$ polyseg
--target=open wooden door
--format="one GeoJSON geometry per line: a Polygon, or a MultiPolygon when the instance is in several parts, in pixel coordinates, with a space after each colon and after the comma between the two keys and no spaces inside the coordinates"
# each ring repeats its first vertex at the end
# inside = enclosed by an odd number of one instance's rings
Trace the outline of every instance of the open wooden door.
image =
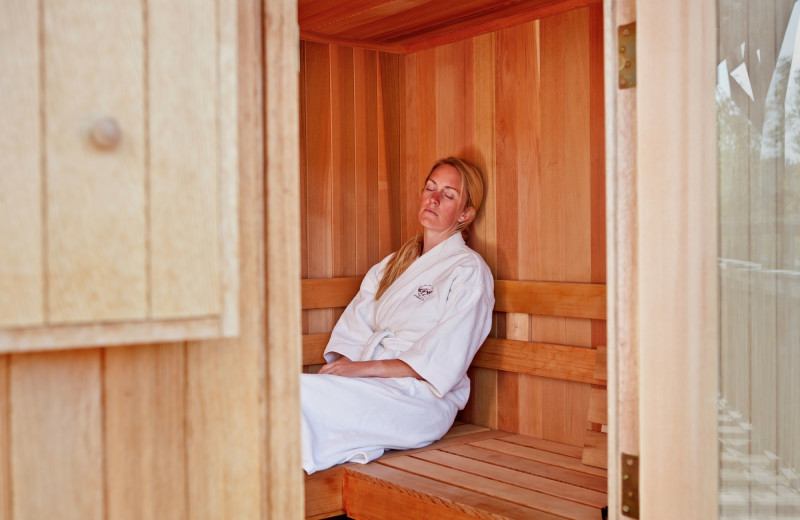
{"type": "Polygon", "coordinates": [[[608,162],[609,336],[609,414],[610,418],[609,479],[610,518],[681,518],[712,519],[717,518],[717,279],[716,264],[717,230],[716,139],[714,93],[716,30],[715,2],[711,0],[682,0],[670,3],[611,0],[606,5],[606,59],[608,162]],[[636,479],[623,462],[625,454],[638,458],[638,486],[629,497],[626,483],[636,479]],[[635,68],[635,86],[618,78],[618,70],[635,68]],[[619,36],[633,36],[635,60],[618,56],[630,52],[631,43],[619,41],[619,36]]]}

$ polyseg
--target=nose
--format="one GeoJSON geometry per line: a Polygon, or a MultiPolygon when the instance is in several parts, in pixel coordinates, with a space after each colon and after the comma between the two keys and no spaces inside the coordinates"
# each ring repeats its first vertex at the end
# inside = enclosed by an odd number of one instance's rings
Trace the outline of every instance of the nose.
{"type": "Polygon", "coordinates": [[[440,203],[440,198],[438,192],[434,192],[432,195],[431,193],[430,202],[438,206],[440,203]]]}

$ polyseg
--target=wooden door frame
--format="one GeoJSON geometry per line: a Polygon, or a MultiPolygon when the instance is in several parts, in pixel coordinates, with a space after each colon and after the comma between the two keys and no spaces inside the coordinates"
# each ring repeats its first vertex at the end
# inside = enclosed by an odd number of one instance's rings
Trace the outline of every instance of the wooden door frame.
{"type": "Polygon", "coordinates": [[[716,111],[715,107],[716,17],[715,0],[677,0],[669,3],[629,0],[605,0],[607,180],[609,383],[609,518],[624,518],[621,508],[621,454],[639,455],[640,518],[717,518],[718,466],[717,430],[718,356],[716,111]],[[636,21],[637,87],[621,90],[617,83],[617,27],[636,21]]]}
{"type": "Polygon", "coordinates": [[[302,365],[300,279],[299,115],[298,105],[299,37],[296,0],[260,0],[263,55],[245,66],[260,70],[260,81],[254,82],[253,90],[261,89],[262,111],[253,118],[263,123],[262,158],[263,184],[258,187],[264,199],[263,255],[259,262],[264,268],[258,280],[266,300],[265,313],[261,318],[266,325],[263,338],[264,350],[262,429],[264,436],[262,447],[262,518],[304,518],[304,484],[301,466],[300,431],[300,369],[302,365]]]}

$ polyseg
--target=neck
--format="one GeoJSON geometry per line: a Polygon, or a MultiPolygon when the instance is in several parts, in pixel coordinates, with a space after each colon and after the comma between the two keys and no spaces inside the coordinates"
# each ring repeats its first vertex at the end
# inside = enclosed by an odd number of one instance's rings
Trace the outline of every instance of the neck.
{"type": "Polygon", "coordinates": [[[438,233],[430,231],[426,229],[423,234],[423,243],[422,254],[426,253],[459,231],[451,231],[443,233],[438,233]]]}

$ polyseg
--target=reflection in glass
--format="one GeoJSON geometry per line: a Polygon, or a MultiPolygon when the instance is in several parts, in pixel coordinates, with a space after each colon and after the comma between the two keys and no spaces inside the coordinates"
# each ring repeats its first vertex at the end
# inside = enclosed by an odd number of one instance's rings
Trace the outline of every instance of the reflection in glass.
{"type": "Polygon", "coordinates": [[[800,3],[792,0],[718,0],[719,28],[717,102],[718,114],[720,238],[719,249],[720,303],[720,390],[719,413],[720,454],[720,518],[800,518],[800,34],[800,3]]]}

